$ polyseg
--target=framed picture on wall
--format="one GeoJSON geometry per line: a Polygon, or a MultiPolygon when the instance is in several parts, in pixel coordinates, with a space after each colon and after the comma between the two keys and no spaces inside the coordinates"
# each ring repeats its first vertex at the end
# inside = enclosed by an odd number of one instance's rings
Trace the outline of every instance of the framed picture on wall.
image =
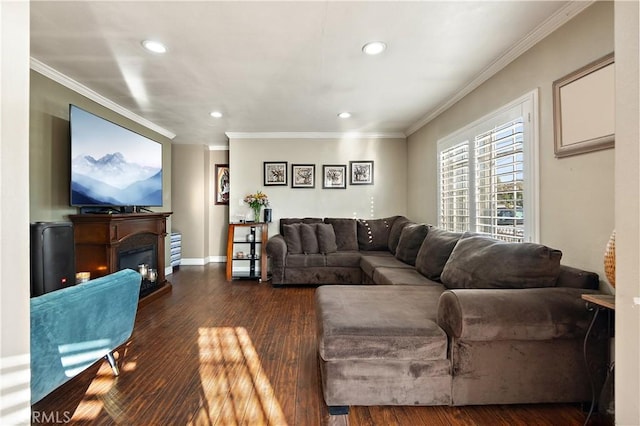
{"type": "Polygon", "coordinates": [[[553,100],[555,153],[556,157],[562,157],[615,147],[615,85],[614,54],[612,53],[575,71],[560,79],[553,82],[553,100]]]}
{"type": "Polygon", "coordinates": [[[215,164],[215,183],[215,205],[228,205],[229,203],[230,186],[229,175],[229,168],[228,164],[215,164]]]}
{"type": "Polygon", "coordinates": [[[291,188],[315,188],[315,164],[292,164],[291,169],[291,188]]]}
{"type": "Polygon", "coordinates": [[[374,162],[372,161],[350,161],[350,185],[373,185],[373,176],[374,168],[373,170],[374,162]]]}
{"type": "Polygon", "coordinates": [[[323,165],[323,189],[346,189],[346,173],[347,169],[346,165],[323,165]]]}
{"type": "Polygon", "coordinates": [[[264,162],[264,186],[287,186],[287,170],[288,162],[264,162]]]}

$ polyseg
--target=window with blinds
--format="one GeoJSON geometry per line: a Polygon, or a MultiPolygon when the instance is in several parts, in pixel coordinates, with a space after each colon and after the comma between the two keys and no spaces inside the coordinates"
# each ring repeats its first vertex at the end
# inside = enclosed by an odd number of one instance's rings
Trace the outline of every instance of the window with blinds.
{"type": "Polygon", "coordinates": [[[476,214],[475,231],[508,241],[519,242],[524,241],[524,194],[523,117],[505,123],[490,131],[475,137],[475,185],[476,195],[475,208],[476,214]]]}
{"type": "Polygon", "coordinates": [[[537,98],[533,93],[438,142],[439,168],[439,227],[456,232],[472,231],[510,242],[537,241],[537,209],[533,200],[537,199],[536,157],[535,112],[534,104],[537,98]]]}

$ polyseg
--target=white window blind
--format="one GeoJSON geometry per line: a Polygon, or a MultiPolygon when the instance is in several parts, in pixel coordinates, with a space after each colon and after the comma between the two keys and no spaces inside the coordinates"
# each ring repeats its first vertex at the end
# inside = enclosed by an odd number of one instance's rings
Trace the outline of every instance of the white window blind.
{"type": "Polygon", "coordinates": [[[440,154],[441,209],[441,227],[453,231],[462,232],[469,229],[469,163],[468,142],[464,142],[443,150],[440,154]]]}
{"type": "Polygon", "coordinates": [[[507,241],[519,242],[526,241],[537,241],[537,161],[536,109],[537,93],[533,92],[438,142],[439,166],[439,227],[456,232],[471,231],[488,235],[507,241]]]}

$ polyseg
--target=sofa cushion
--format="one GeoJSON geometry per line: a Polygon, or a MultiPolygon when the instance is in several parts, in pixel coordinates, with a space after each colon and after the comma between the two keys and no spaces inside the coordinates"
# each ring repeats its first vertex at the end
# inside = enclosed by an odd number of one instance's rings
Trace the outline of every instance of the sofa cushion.
{"type": "Polygon", "coordinates": [[[400,239],[396,251],[395,256],[402,261],[411,265],[415,265],[416,261],[416,256],[428,232],[429,228],[426,224],[412,224],[404,227],[401,233],[400,239]]]}
{"type": "Polygon", "coordinates": [[[325,255],[317,254],[291,254],[287,256],[286,265],[287,268],[293,268],[316,267],[325,267],[326,265],[325,255]]]}
{"type": "Polygon", "coordinates": [[[456,244],[463,234],[444,230],[435,227],[431,227],[417,255],[415,264],[417,271],[426,277],[433,280],[440,280],[440,276],[448,259],[456,244]]]}
{"type": "Polygon", "coordinates": [[[375,269],[372,278],[374,283],[380,285],[403,285],[426,286],[436,286],[441,288],[443,292],[445,288],[439,283],[429,279],[415,270],[414,268],[402,268],[380,267],[375,269]]]}
{"type": "Polygon", "coordinates": [[[391,253],[395,255],[397,247],[402,231],[407,224],[412,224],[412,222],[407,218],[403,216],[399,216],[394,221],[389,233],[388,249],[391,253]]]}
{"type": "Polygon", "coordinates": [[[403,262],[395,257],[390,255],[363,255],[360,262],[360,267],[364,273],[370,277],[373,277],[374,270],[380,267],[403,268],[409,269],[413,269],[413,267],[403,262]]]}
{"type": "Polygon", "coordinates": [[[316,224],[316,229],[319,248],[320,253],[327,254],[336,252],[337,250],[336,238],[334,229],[332,225],[323,223],[316,224]]]}
{"type": "Polygon", "coordinates": [[[342,359],[428,360],[439,359],[446,359],[447,337],[443,330],[434,323],[438,300],[441,290],[436,288],[404,286],[400,287],[346,285],[348,286],[321,286],[316,291],[316,302],[318,321],[318,340],[320,357],[326,361],[342,359]]]}
{"type": "Polygon", "coordinates": [[[317,237],[316,232],[316,224],[310,224],[301,223],[299,226],[300,236],[302,247],[302,252],[305,254],[315,254],[319,253],[319,246],[317,237]]]}
{"type": "Polygon", "coordinates": [[[287,247],[287,254],[299,254],[303,253],[302,248],[302,244],[299,229],[300,223],[294,224],[288,224],[282,225],[282,234],[286,243],[287,247]]]}
{"type": "Polygon", "coordinates": [[[359,268],[360,265],[361,253],[357,251],[344,251],[340,252],[329,253],[325,256],[326,266],[329,267],[340,267],[359,268]]]}
{"type": "Polygon", "coordinates": [[[280,222],[280,234],[284,234],[283,226],[289,224],[304,223],[308,224],[317,223],[322,223],[324,219],[320,218],[312,218],[308,217],[306,218],[281,218],[279,224],[280,222]]]}
{"type": "Polygon", "coordinates": [[[530,243],[512,243],[500,241],[492,238],[474,235],[469,237],[461,238],[456,245],[443,270],[441,280],[447,288],[520,288],[551,287],[555,286],[560,270],[561,251],[540,244],[530,243]]]}
{"type": "Polygon", "coordinates": [[[363,251],[378,250],[388,250],[388,241],[391,228],[397,216],[380,219],[361,219],[357,220],[357,236],[359,249],[363,251]]]}
{"type": "Polygon", "coordinates": [[[339,251],[358,250],[357,231],[356,220],[347,218],[325,218],[324,223],[330,224],[333,226],[336,238],[337,250],[339,251]]]}

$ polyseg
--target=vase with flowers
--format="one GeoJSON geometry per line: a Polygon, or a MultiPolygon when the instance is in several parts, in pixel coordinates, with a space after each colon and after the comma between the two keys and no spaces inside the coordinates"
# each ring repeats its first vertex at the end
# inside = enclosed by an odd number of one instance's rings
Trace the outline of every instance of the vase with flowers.
{"type": "Polygon", "coordinates": [[[268,196],[260,191],[258,191],[254,194],[250,194],[244,197],[244,202],[249,205],[249,207],[253,210],[254,214],[254,218],[255,222],[260,222],[260,215],[262,207],[269,206],[268,196]]]}

